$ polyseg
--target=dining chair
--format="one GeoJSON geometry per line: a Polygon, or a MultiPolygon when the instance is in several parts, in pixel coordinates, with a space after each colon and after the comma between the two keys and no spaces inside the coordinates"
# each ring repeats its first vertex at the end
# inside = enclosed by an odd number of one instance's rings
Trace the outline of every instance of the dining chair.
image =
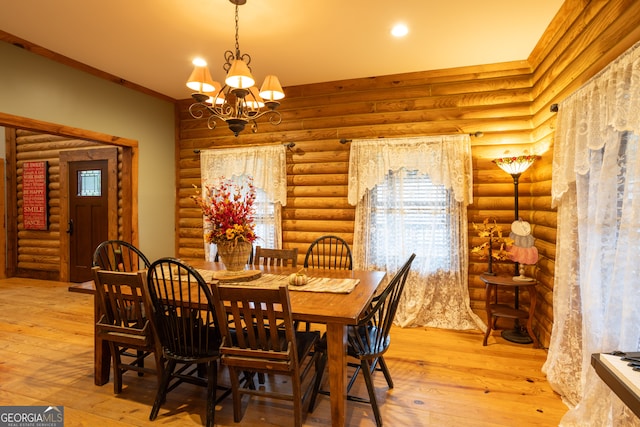
{"type": "Polygon", "coordinates": [[[285,267],[289,266],[293,267],[297,267],[297,262],[298,248],[288,249],[278,249],[262,248],[261,246],[257,246],[255,251],[254,262],[257,265],[283,266],[285,267]]]}
{"type": "MultiPolygon", "coordinates": [[[[371,404],[375,419],[378,427],[383,425],[376,397],[372,374],[377,370],[382,372],[389,388],[393,388],[393,381],[383,356],[390,346],[390,330],[394,320],[399,301],[415,255],[413,253],[402,267],[387,284],[382,292],[376,295],[364,316],[359,320],[357,325],[348,327],[347,342],[347,355],[353,359],[357,359],[359,363],[349,362],[349,366],[355,368],[347,387],[347,400],[371,404]],[[369,397],[366,399],[355,396],[349,394],[359,372],[363,373],[369,397]]],[[[322,383],[322,374],[326,365],[326,336],[315,347],[323,355],[318,364],[320,373],[317,377],[310,403],[309,412],[314,409],[316,399],[322,383]]]]}
{"type": "Polygon", "coordinates": [[[150,263],[146,256],[136,247],[132,244],[128,242],[120,240],[107,240],[99,244],[96,248],[93,255],[93,266],[99,266],[102,270],[134,272],[140,270],[149,268],[150,263]]]}
{"type": "Polygon", "coordinates": [[[154,325],[152,319],[148,314],[152,312],[146,289],[146,271],[128,272],[118,272],[102,270],[98,267],[92,267],[96,295],[102,314],[96,325],[95,331],[97,336],[108,343],[112,358],[114,393],[118,395],[122,390],[122,382],[123,374],[129,370],[136,371],[140,375],[147,373],[157,375],[159,381],[162,376],[164,362],[161,348],[157,339],[154,325]],[[144,366],[145,358],[152,355],[155,357],[155,370],[144,366]]]}
{"type": "MultiPolygon", "coordinates": [[[[333,235],[324,235],[312,242],[305,255],[304,268],[316,268],[335,269],[352,270],[353,263],[351,250],[348,244],[343,238],[333,235]]],[[[304,326],[307,331],[311,330],[311,324],[308,322],[304,322],[304,326]]]]}
{"type": "Polygon", "coordinates": [[[213,297],[218,315],[223,339],[220,347],[221,363],[228,367],[232,387],[234,422],[240,422],[242,418],[242,396],[246,395],[288,400],[293,403],[294,425],[298,427],[302,425],[304,403],[310,397],[318,370],[318,363],[322,356],[322,352],[312,352],[321,335],[317,332],[299,332],[294,329],[288,289],[285,285],[278,288],[249,288],[214,284],[213,289],[213,297]],[[289,379],[290,389],[273,389],[269,387],[256,387],[252,381],[241,381],[241,375],[247,378],[246,372],[289,376],[289,379]]]}
{"type": "Polygon", "coordinates": [[[304,268],[318,268],[351,270],[353,262],[351,250],[347,242],[341,237],[333,235],[326,235],[318,238],[311,243],[306,253],[304,263],[304,268]]]}
{"type": "MultiPolygon", "coordinates": [[[[207,388],[206,405],[206,425],[210,427],[214,425],[214,414],[216,399],[218,359],[221,337],[209,286],[195,269],[175,258],[161,258],[151,264],[147,278],[149,294],[155,314],[158,335],[167,364],[164,371],[149,418],[153,420],[157,417],[160,407],[165,401],[167,393],[179,385],[186,382],[207,388]]],[[[222,395],[218,401],[223,399],[229,392],[222,395]]]]}

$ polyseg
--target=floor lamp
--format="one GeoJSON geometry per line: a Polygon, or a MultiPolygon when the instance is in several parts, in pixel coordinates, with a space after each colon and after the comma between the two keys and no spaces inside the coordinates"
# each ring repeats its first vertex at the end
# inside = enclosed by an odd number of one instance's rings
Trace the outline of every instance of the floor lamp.
{"type": "MultiPolygon", "coordinates": [[[[493,160],[496,165],[512,176],[514,185],[514,221],[519,220],[518,187],[519,177],[524,172],[533,164],[537,157],[532,155],[520,155],[522,156],[506,157],[500,158],[493,160]]],[[[503,330],[502,337],[507,340],[515,343],[528,344],[532,342],[532,340],[527,333],[523,331],[517,318],[514,324],[514,329],[510,330],[503,330]]],[[[519,288],[516,287],[514,293],[514,308],[519,309],[519,288]]],[[[515,262],[515,276],[519,275],[519,263],[515,262]]]]}

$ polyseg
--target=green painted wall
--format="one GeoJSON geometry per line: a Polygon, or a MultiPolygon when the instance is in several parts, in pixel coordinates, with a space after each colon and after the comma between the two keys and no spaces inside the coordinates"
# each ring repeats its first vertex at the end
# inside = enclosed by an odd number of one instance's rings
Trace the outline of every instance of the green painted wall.
{"type": "Polygon", "coordinates": [[[173,104],[118,85],[29,52],[4,42],[0,42],[0,112],[14,115],[136,140],[139,144],[139,215],[140,247],[150,259],[174,255],[175,223],[175,117],[173,104]]]}

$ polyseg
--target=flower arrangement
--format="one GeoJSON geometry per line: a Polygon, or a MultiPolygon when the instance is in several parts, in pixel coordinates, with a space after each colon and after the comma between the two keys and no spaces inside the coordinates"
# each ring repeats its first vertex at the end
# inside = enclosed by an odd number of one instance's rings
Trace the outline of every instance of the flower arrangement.
{"type": "Polygon", "coordinates": [[[246,185],[238,185],[228,179],[220,177],[218,185],[205,186],[203,194],[196,188],[197,195],[191,197],[201,209],[206,220],[205,229],[205,240],[209,243],[219,244],[225,242],[233,243],[234,247],[238,242],[253,243],[256,239],[254,217],[255,213],[254,204],[256,196],[256,192],[251,178],[246,185]]]}

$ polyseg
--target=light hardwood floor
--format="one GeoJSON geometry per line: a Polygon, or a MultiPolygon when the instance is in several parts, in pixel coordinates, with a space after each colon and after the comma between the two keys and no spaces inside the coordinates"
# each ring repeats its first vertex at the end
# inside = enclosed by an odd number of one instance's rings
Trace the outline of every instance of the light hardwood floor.
{"type": "MultiPolygon", "coordinates": [[[[156,377],[147,375],[139,378],[135,373],[125,373],[123,393],[114,396],[112,383],[99,387],[93,384],[93,296],[67,292],[67,283],[12,278],[0,281],[0,405],[49,405],[64,406],[66,426],[198,426],[204,421],[204,389],[184,384],[169,395],[156,420],[150,423],[148,416],[155,395],[156,377]]],[[[376,374],[377,393],[385,426],[556,426],[567,409],[550,387],[541,371],[547,351],[504,341],[497,332],[490,338],[488,347],[482,347],[483,335],[478,331],[461,332],[426,328],[395,328],[392,332],[392,345],[386,358],[396,387],[388,391],[383,376],[376,374]]],[[[245,401],[244,418],[239,425],[233,422],[231,397],[216,407],[216,426],[287,426],[292,424],[290,407],[287,402],[252,399],[245,401]]],[[[370,406],[347,401],[347,425],[351,427],[375,426],[370,406]]],[[[316,411],[306,416],[305,426],[330,426],[328,397],[321,396],[316,411]]],[[[358,394],[366,396],[365,384],[358,378],[358,394]]]]}

